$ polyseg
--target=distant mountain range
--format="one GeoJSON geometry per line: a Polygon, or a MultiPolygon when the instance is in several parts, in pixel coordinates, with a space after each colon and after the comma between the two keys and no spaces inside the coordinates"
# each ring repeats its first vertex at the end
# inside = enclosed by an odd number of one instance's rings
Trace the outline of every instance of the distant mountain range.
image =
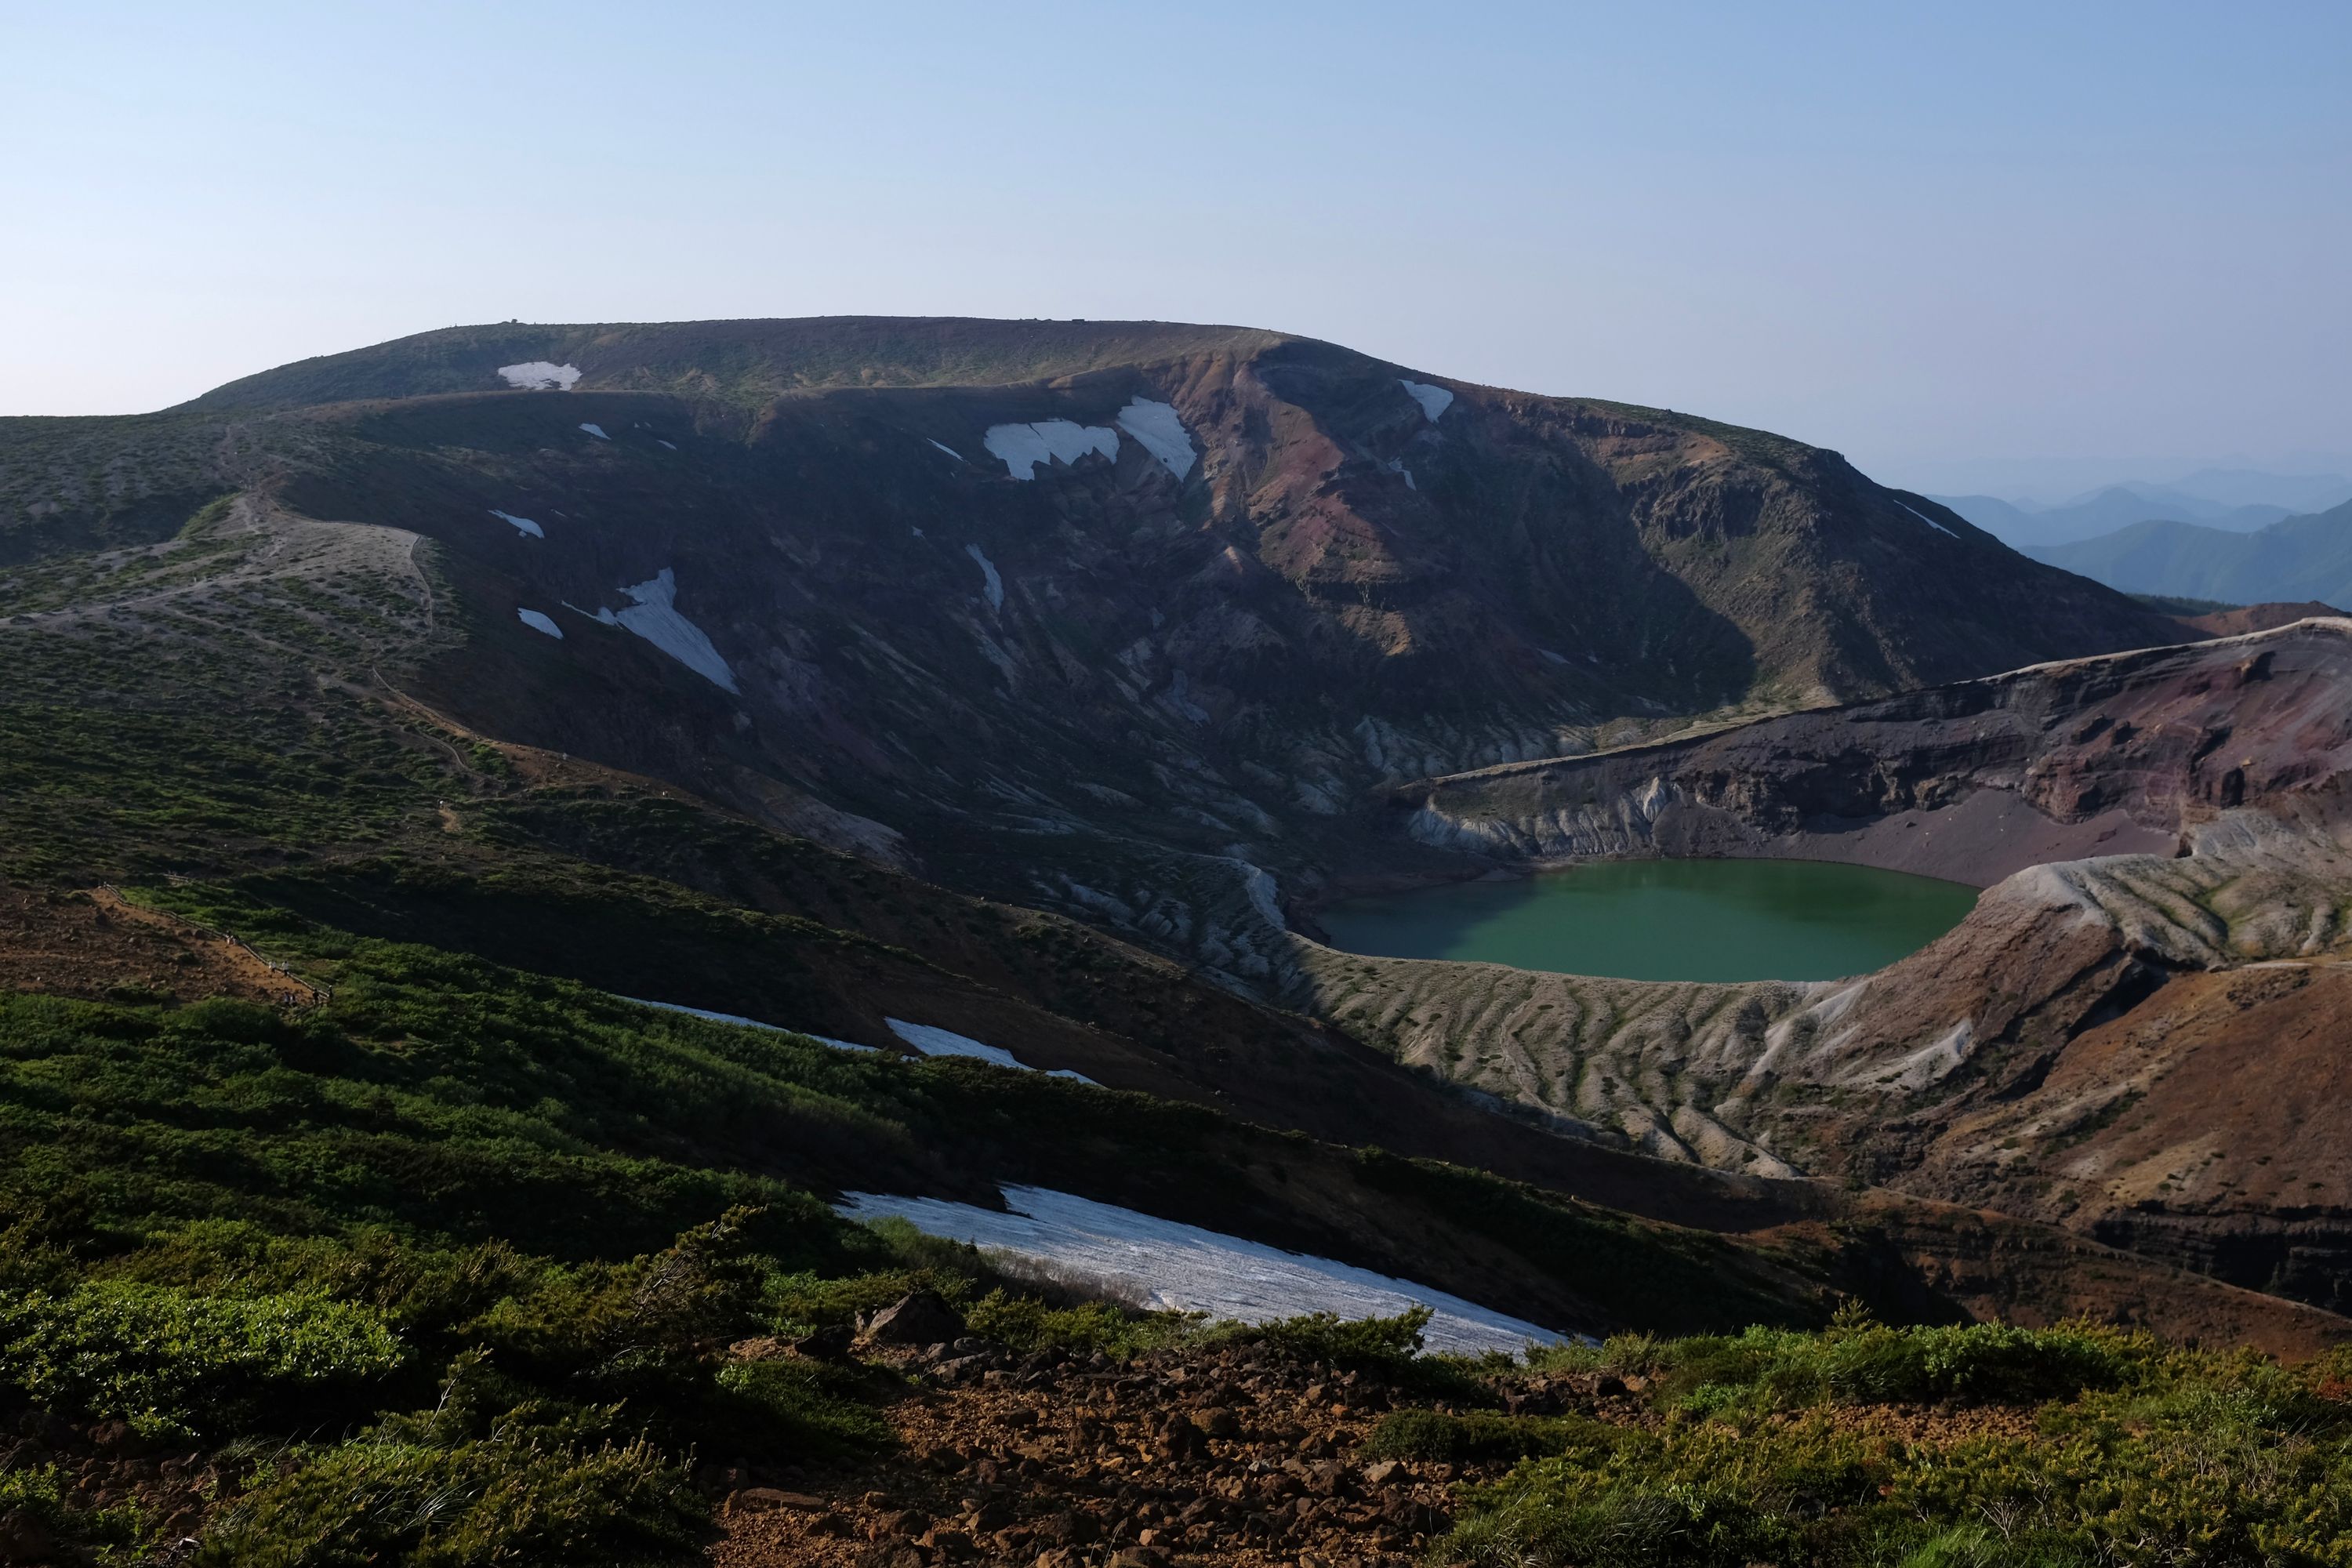
{"type": "Polygon", "coordinates": [[[2352,605],[2352,500],[2321,512],[2283,519],[2248,533],[2170,520],[2144,521],[2097,537],[2072,542],[2025,548],[2025,553],[2124,591],[2235,603],[2315,600],[2340,606],[2352,605]]]}
{"type": "Polygon", "coordinates": [[[2250,470],[2208,468],[2168,485],[2130,480],[2103,487],[2053,505],[1981,495],[1932,497],[1976,525],[2019,548],[2068,544],[2095,538],[2151,520],[2188,522],[2231,532],[2249,533],[2292,516],[2317,512],[2352,499],[2352,481],[2340,475],[2276,475],[2250,470]]]}

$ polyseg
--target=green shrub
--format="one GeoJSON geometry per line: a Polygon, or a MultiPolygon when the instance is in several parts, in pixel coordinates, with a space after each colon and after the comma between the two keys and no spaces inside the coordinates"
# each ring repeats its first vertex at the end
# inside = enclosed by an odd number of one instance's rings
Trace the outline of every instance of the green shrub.
{"type": "Polygon", "coordinates": [[[714,1444],[724,1435],[732,1448],[806,1457],[866,1456],[895,1447],[896,1435],[869,1402],[874,1384],[886,1375],[867,1369],[795,1359],[771,1359],[731,1363],[716,1373],[716,1388],[734,1408],[716,1411],[710,1426],[696,1435],[714,1444]]]}
{"type": "Polygon", "coordinates": [[[1366,1458],[1412,1458],[1451,1463],[1491,1463],[1560,1453],[1580,1444],[1607,1447],[1615,1442],[1615,1429],[1599,1422],[1580,1418],[1519,1416],[1484,1412],[1456,1414],[1427,1409],[1412,1409],[1391,1413],[1376,1425],[1362,1447],[1366,1458]]]}
{"type": "Polygon", "coordinates": [[[154,1533],[154,1523],[132,1501],[100,1510],[75,1509],[68,1500],[64,1477],[56,1465],[0,1469],[0,1519],[18,1516],[57,1541],[89,1551],[107,1568],[147,1560],[143,1550],[154,1533]]]}
{"type": "Polygon", "coordinates": [[[2165,1568],[2197,1563],[2352,1568],[2352,1456],[2346,1411],[2293,1396],[2294,1376],[2213,1357],[2183,1357],[2161,1372],[2168,1387],[2092,1393],[2043,1407],[2034,1432],[1958,1423],[1937,1441],[1877,1435],[1833,1409],[1734,1425],[1675,1415],[1660,1429],[1622,1431],[1612,1445],[1573,1445],[1475,1493],[1432,1561],[1491,1568],[1738,1568],[1755,1561],[1848,1568],[1955,1568],[1979,1563],[2057,1568],[2165,1568]]]}
{"type": "Polygon", "coordinates": [[[1853,1332],[1822,1336],[1822,1381],[1832,1397],[1854,1402],[1922,1402],[1942,1401],[2032,1403],[2117,1385],[2126,1376],[2132,1357],[2117,1335],[2079,1329],[2030,1330],[1998,1324],[1897,1329],[1874,1326],[1853,1332]]]}
{"type": "Polygon", "coordinates": [[[1000,1287],[966,1307],[966,1320],[972,1332],[1024,1352],[1055,1349],[1081,1352],[1099,1352],[1118,1360],[1183,1339],[1194,1321],[1171,1312],[1136,1312],[1107,1301],[1083,1301],[1057,1307],[1034,1295],[1013,1292],[1000,1287]]]}
{"type": "Polygon", "coordinates": [[[1849,1322],[1817,1334],[1757,1328],[1737,1336],[1700,1336],[1675,1342],[1612,1342],[1620,1369],[1643,1371],[1662,1378],[1667,1399],[1696,1414],[1793,1408],[1819,1403],[2030,1403],[2119,1385],[2156,1353],[2151,1342],[2108,1331],[2073,1327],[2033,1331],[1996,1324],[1903,1328],[1849,1322]]]}
{"type": "Polygon", "coordinates": [[[1289,1358],[1334,1368],[1362,1370],[1397,1370],[1417,1358],[1423,1345],[1423,1331],[1433,1314],[1428,1308],[1415,1307],[1398,1316],[1344,1320],[1332,1313],[1320,1312],[1234,1328],[1226,1332],[1238,1342],[1260,1343],[1289,1358]]]}
{"type": "Polygon", "coordinates": [[[2055,1545],[2024,1548],[1979,1525],[1963,1525],[1938,1533],[1904,1554],[1895,1568],[2090,1568],[2098,1559],[2069,1547],[2055,1545]]]}
{"type": "Polygon", "coordinates": [[[307,1453],[283,1473],[267,1474],[208,1531],[196,1562],[213,1568],[369,1568],[395,1562],[406,1568],[488,1568],[524,1563],[600,1568],[693,1559],[709,1515],[680,1470],[643,1438],[623,1439],[604,1429],[615,1415],[610,1409],[567,1416],[526,1405],[505,1411],[478,1436],[458,1436],[441,1416],[389,1420],[357,1439],[307,1453]]]}
{"type": "Polygon", "coordinates": [[[57,1296],[39,1290],[0,1293],[0,1377],[45,1406],[130,1420],[142,1430],[162,1434],[230,1430],[265,1412],[274,1418],[392,1377],[404,1363],[404,1347],[378,1315],[359,1306],[302,1295],[205,1296],[179,1289],[101,1280],[57,1296]]]}
{"type": "Polygon", "coordinates": [[[245,1220],[205,1219],[157,1229],[138,1248],[101,1265],[106,1278],[175,1287],[212,1295],[273,1293],[323,1296],[369,1306],[402,1331],[439,1336],[484,1313],[503,1298],[530,1293],[551,1266],[525,1257],[500,1240],[466,1247],[434,1246],[408,1239],[383,1226],[359,1226],[340,1236],[282,1236],[245,1220]]]}
{"type": "Polygon", "coordinates": [[[616,1264],[593,1263],[544,1269],[523,1292],[503,1299],[461,1331],[466,1336],[518,1360],[541,1375],[553,1377],[695,1363],[708,1342],[747,1335],[760,1326],[761,1260],[749,1250],[747,1228],[757,1211],[737,1209],[714,1223],[687,1230],[667,1249],[616,1264]]]}
{"type": "Polygon", "coordinates": [[[849,1323],[914,1291],[929,1290],[951,1304],[961,1305],[971,1297],[971,1281],[964,1275],[920,1269],[893,1269],[828,1278],[810,1270],[773,1276],[765,1282],[765,1310],[775,1331],[788,1335],[804,1333],[815,1328],[849,1323]]]}

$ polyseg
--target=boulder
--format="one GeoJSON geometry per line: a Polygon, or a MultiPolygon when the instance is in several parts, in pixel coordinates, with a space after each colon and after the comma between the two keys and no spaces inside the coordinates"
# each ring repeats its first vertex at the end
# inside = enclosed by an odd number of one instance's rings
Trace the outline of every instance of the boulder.
{"type": "Polygon", "coordinates": [[[791,1349],[800,1356],[824,1361],[843,1361],[850,1358],[856,1330],[846,1324],[836,1324],[820,1328],[811,1334],[791,1342],[791,1349]]]}
{"type": "Polygon", "coordinates": [[[0,1515],[0,1561],[33,1563],[44,1560],[51,1553],[55,1543],[47,1529],[29,1510],[16,1510],[0,1515]]]}
{"type": "Polygon", "coordinates": [[[867,1316],[859,1325],[864,1337],[875,1343],[901,1346],[923,1346],[957,1340],[965,1336],[965,1326],[960,1315],[935,1293],[917,1290],[867,1316]]]}

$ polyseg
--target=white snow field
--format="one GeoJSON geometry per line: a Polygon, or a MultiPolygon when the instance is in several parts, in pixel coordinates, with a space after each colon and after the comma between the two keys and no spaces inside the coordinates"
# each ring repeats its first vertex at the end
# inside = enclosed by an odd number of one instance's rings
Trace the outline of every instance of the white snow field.
{"type": "Polygon", "coordinates": [[[562,639],[564,634],[551,617],[539,610],[519,607],[517,613],[519,620],[526,626],[559,640],[562,639]]]}
{"type": "Polygon", "coordinates": [[[1012,424],[991,426],[984,436],[984,446],[991,454],[1005,461],[1012,478],[1033,480],[1036,465],[1057,459],[1068,465],[1091,451],[1117,459],[1118,431],[1105,426],[1083,426],[1064,418],[1028,424],[1012,424]]]}
{"type": "Polygon", "coordinates": [[[788,1031],[778,1026],[741,1016],[713,1011],[683,1005],[627,996],[619,998],[642,1006],[684,1014],[708,1020],[774,1032],[794,1033],[833,1047],[872,1054],[881,1054],[879,1048],[797,1030],[788,1031]]]}
{"type": "Polygon", "coordinates": [[[996,567],[976,543],[968,543],[965,547],[967,552],[980,567],[983,574],[983,591],[992,609],[1002,609],[1004,595],[1001,574],[996,567]]]}
{"type": "MultiPolygon", "coordinates": [[[[1021,1071],[1037,1071],[1016,1058],[1011,1052],[937,1026],[914,1024],[887,1016],[884,1022],[900,1039],[925,1056],[954,1056],[970,1058],[1021,1071]]],[[[1097,1081],[1069,1069],[1051,1069],[1048,1075],[1092,1084],[1097,1081]]]]}
{"type": "Polygon", "coordinates": [[[958,452],[935,439],[926,438],[931,446],[961,464],[966,461],[958,452]]]}
{"type": "Polygon", "coordinates": [[[630,631],[730,693],[740,693],[731,668],[698,626],[675,609],[676,583],[673,569],[664,566],[654,579],[620,590],[635,602],[634,606],[618,611],[598,609],[595,619],[630,631]]]}
{"type": "Polygon", "coordinates": [[[1437,421],[1454,399],[1454,395],[1449,390],[1431,384],[1416,383],[1401,377],[1399,383],[1422,408],[1425,417],[1432,422],[1437,421]]]}
{"type": "Polygon", "coordinates": [[[490,514],[516,528],[521,534],[537,538],[545,538],[544,530],[537,521],[503,511],[497,509],[489,509],[490,514]]]}
{"type": "Polygon", "coordinates": [[[1962,537],[1953,531],[1908,505],[1898,500],[1896,504],[1931,528],[1943,534],[1957,539],[1962,537]]]}
{"type": "Polygon", "coordinates": [[[1197,460],[1190,434],[1174,407],[1167,403],[1147,400],[1138,396],[1116,416],[1117,426],[1142,444],[1176,479],[1184,479],[1197,460]]]}
{"type": "Polygon", "coordinates": [[[854,1219],[901,1216],[927,1233],[1068,1268],[1082,1274],[1128,1283],[1147,1292],[1151,1307],[1250,1323],[1319,1310],[1349,1318],[1395,1315],[1416,1304],[1433,1311],[1424,1333],[1429,1349],[1458,1352],[1519,1352],[1529,1342],[1557,1343],[1563,1335],[1433,1289],[1328,1259],[1297,1253],[1044,1188],[1009,1185],[1002,1190],[1010,1214],[946,1200],[861,1193],[845,1194],[836,1208],[854,1219]]]}
{"type": "Polygon", "coordinates": [[[583,422],[577,426],[579,429],[600,440],[609,441],[611,438],[599,424],[583,422]]]}
{"type": "Polygon", "coordinates": [[[531,390],[555,390],[569,391],[583,374],[576,366],[537,361],[499,367],[498,373],[511,387],[531,390]]]}

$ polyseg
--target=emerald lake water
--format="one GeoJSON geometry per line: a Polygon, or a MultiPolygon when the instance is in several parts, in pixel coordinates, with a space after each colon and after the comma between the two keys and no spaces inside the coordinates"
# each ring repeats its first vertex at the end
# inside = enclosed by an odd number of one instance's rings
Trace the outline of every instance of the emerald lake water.
{"type": "Polygon", "coordinates": [[[1318,916],[1338,949],[1371,955],[1493,962],[1535,970],[1657,981],[1819,980],[1868,973],[1919,949],[1957,924],[1975,906],[1977,889],[1939,879],[1862,867],[1801,860],[1689,859],[1592,862],[1517,880],[1470,882],[1336,902],[1318,916]]]}

